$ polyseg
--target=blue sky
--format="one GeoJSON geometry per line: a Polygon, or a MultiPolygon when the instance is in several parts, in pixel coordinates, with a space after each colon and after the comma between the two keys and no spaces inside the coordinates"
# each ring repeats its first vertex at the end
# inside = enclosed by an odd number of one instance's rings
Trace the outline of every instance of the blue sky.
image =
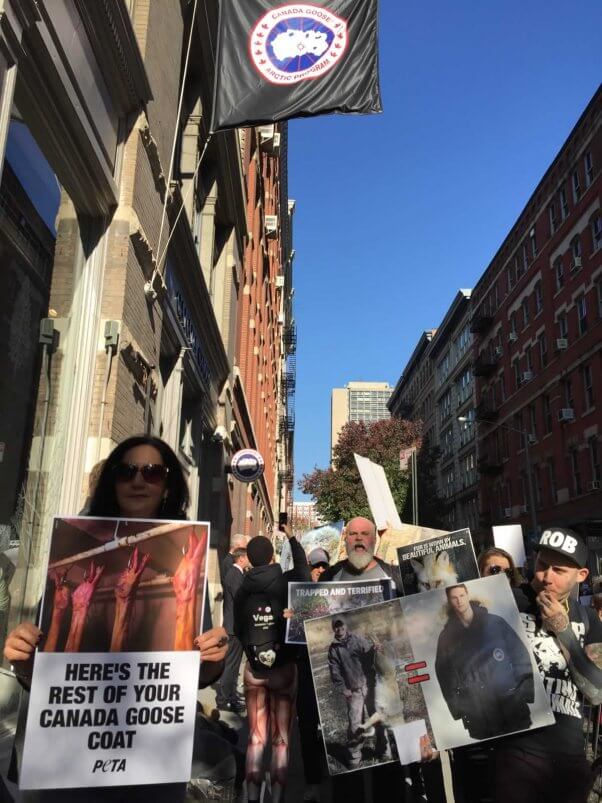
{"type": "Polygon", "coordinates": [[[358,379],[396,382],[422,331],[438,324],[459,287],[473,287],[602,80],[602,7],[599,0],[582,0],[574,4],[561,0],[505,0],[496,2],[380,0],[380,67],[384,114],[370,117],[335,116],[291,121],[289,125],[289,195],[297,201],[294,225],[295,316],[298,328],[295,455],[296,479],[316,465],[326,467],[329,457],[330,389],[358,379]]]}

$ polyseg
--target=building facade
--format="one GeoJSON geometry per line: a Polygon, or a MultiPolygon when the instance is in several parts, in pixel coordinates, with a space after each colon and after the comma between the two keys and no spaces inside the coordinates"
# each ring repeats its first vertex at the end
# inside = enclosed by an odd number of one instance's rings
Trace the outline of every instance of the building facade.
{"type": "Polygon", "coordinates": [[[358,422],[362,421],[368,423],[389,418],[390,414],[387,405],[393,389],[387,382],[373,382],[355,381],[349,383],[343,388],[336,388],[332,390],[331,399],[331,452],[338,441],[341,430],[346,423],[353,421],[358,422]]]}
{"type": "Polygon", "coordinates": [[[475,391],[472,369],[472,335],[470,331],[470,290],[459,290],[439,327],[423,333],[402,373],[388,404],[392,416],[422,421],[424,436],[439,455],[435,474],[437,495],[446,502],[445,525],[449,530],[468,527],[475,533],[478,523],[478,476],[476,468],[476,434],[474,425],[475,391]]]}
{"type": "MultiPolygon", "coordinates": [[[[292,477],[295,330],[292,315],[292,204],[288,200],[286,128],[231,130],[208,137],[218,3],[206,2],[206,13],[194,15],[194,4],[120,0],[100,2],[5,0],[0,5],[0,247],[5,267],[0,274],[0,327],[7,346],[0,358],[4,381],[0,390],[0,536],[2,597],[9,601],[1,613],[1,640],[14,622],[34,618],[42,590],[43,559],[54,513],[75,515],[84,507],[94,467],[124,438],[142,432],[160,435],[178,454],[192,494],[189,517],[211,521],[210,586],[218,583],[217,552],[227,548],[232,531],[268,534],[290,501],[292,477]],[[244,446],[260,449],[266,461],[265,477],[249,486],[226,472],[233,452],[244,446]],[[187,44],[192,55],[184,72],[187,44]]],[[[9,736],[16,709],[2,711],[9,736]]]]}
{"type": "Polygon", "coordinates": [[[536,536],[533,531],[554,524],[574,527],[593,537],[602,527],[601,459],[602,409],[602,219],[601,215],[602,173],[602,91],[598,91],[584,112],[473,291],[474,370],[476,375],[477,417],[482,527],[508,520],[520,522],[531,540],[536,536]]]}

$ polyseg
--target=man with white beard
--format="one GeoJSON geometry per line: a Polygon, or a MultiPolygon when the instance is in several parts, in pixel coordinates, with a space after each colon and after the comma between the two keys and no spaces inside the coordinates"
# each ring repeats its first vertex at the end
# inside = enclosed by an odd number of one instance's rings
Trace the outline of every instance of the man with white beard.
{"type": "Polygon", "coordinates": [[[319,578],[320,581],[344,581],[380,579],[387,578],[391,580],[398,596],[402,596],[403,592],[399,567],[385,562],[374,556],[376,545],[376,528],[373,522],[363,517],[357,517],[350,520],[346,526],[344,537],[347,555],[346,559],[338,562],[324,571],[319,578]]]}

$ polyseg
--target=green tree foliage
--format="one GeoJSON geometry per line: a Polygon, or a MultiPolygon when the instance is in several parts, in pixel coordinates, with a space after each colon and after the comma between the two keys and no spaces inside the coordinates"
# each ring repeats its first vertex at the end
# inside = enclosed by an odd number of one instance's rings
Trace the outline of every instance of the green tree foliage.
{"type": "Polygon", "coordinates": [[[355,516],[371,517],[368,501],[353,456],[355,452],[383,466],[398,510],[402,512],[402,520],[408,522],[412,520],[409,471],[399,471],[399,450],[418,444],[419,450],[419,503],[420,523],[426,526],[440,526],[441,504],[434,491],[433,472],[437,455],[426,442],[422,449],[421,422],[392,418],[372,423],[350,422],[343,427],[338,443],[334,448],[332,465],[327,469],[316,468],[310,473],[303,476],[299,483],[300,490],[314,498],[318,512],[326,520],[348,520],[355,516]]]}

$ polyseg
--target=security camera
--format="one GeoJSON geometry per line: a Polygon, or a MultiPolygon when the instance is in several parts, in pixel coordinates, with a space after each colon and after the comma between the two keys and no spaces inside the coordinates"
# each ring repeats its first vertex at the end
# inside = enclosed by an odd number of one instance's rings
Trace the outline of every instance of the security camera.
{"type": "Polygon", "coordinates": [[[213,436],[213,440],[217,442],[222,442],[228,439],[228,434],[225,426],[219,424],[214,431],[213,436]]]}

